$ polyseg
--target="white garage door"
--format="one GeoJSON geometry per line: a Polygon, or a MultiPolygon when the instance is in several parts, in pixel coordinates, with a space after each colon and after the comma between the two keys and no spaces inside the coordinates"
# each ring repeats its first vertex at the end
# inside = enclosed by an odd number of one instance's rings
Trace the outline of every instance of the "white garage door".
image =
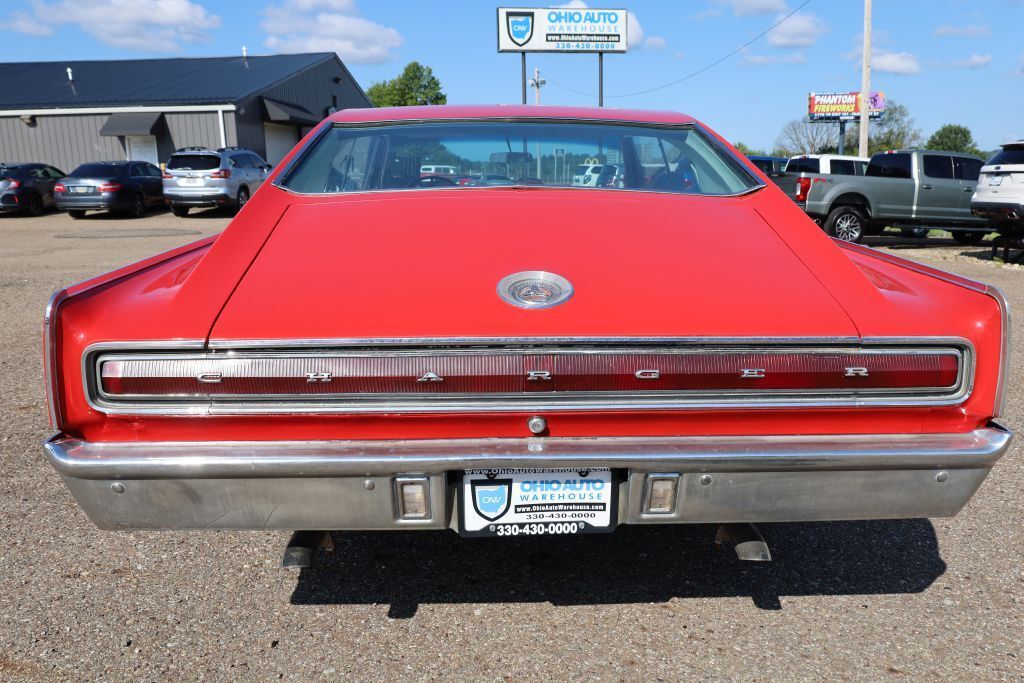
{"type": "Polygon", "coordinates": [[[264,124],[265,132],[266,160],[271,164],[276,165],[289,153],[299,140],[298,129],[292,126],[268,123],[264,124]]]}

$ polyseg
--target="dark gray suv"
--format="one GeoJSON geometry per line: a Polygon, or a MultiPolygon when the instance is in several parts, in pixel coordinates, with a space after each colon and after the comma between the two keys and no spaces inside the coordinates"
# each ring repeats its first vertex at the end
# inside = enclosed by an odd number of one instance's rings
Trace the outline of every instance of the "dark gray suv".
{"type": "Polygon", "coordinates": [[[272,167],[256,153],[242,147],[227,147],[214,150],[202,147],[186,147],[176,151],[167,162],[163,177],[164,200],[176,216],[186,216],[191,207],[232,207],[239,210],[266,178],[272,167]]]}

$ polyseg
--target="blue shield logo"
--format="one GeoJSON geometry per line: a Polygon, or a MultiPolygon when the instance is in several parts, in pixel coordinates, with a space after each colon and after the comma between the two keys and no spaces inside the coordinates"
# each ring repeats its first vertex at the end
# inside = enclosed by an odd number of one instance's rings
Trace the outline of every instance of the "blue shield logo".
{"type": "Polygon", "coordinates": [[[472,502],[474,509],[479,516],[492,522],[503,516],[510,508],[512,479],[483,479],[471,481],[472,497],[472,502]]]}
{"type": "Polygon", "coordinates": [[[506,12],[506,18],[508,35],[512,42],[521,47],[528,43],[532,37],[534,25],[534,12],[506,12]]]}

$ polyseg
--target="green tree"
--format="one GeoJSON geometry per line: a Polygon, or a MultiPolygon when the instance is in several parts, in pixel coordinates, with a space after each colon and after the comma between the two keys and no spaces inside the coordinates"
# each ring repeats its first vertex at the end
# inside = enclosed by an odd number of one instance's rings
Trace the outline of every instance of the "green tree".
{"type": "Polygon", "coordinates": [[[435,77],[430,67],[424,66],[414,60],[406,66],[400,75],[390,80],[373,83],[368,90],[367,94],[376,107],[391,106],[439,105],[447,103],[447,98],[442,89],[440,81],[435,77]]]}
{"type": "MultiPolygon", "coordinates": [[[[915,121],[910,115],[907,107],[890,99],[886,103],[881,119],[869,122],[869,135],[868,154],[872,155],[878,152],[890,150],[911,148],[920,146],[922,142],[920,130],[915,127],[915,121]]],[[[847,128],[846,148],[850,154],[856,154],[859,146],[859,124],[855,124],[847,128]]]]}
{"type": "Polygon", "coordinates": [[[762,150],[749,147],[745,144],[741,142],[736,142],[734,145],[737,150],[738,151],[746,156],[764,156],[765,152],[762,150]]]}
{"type": "Polygon", "coordinates": [[[935,131],[924,146],[928,149],[967,153],[981,155],[980,151],[977,147],[970,129],[965,126],[957,124],[945,124],[935,131]]]}

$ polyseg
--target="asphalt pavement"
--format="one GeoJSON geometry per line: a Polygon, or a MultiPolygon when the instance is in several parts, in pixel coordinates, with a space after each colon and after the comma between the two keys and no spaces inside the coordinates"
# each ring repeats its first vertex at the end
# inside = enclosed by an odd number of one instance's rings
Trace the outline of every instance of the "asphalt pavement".
{"type": "MultiPolygon", "coordinates": [[[[1024,680],[1024,467],[1017,442],[964,511],[955,519],[762,525],[775,560],[769,564],[744,564],[713,546],[713,527],[622,527],[610,536],[463,540],[451,533],[335,534],[336,550],[317,568],[292,574],[278,568],[287,532],[108,532],[94,528],[43,457],[40,444],[48,433],[40,359],[41,316],[49,294],[57,288],[223,229],[230,217],[212,210],[182,220],[162,212],[140,219],[0,216],[0,553],[0,680],[298,680],[459,678],[463,679],[648,680],[1024,680]]],[[[1018,430],[1024,417],[1024,374],[1020,373],[1024,337],[1024,268],[990,262],[985,247],[962,247],[949,240],[880,237],[868,242],[1003,288],[1014,307],[1015,327],[1007,425],[1018,430]]]]}

